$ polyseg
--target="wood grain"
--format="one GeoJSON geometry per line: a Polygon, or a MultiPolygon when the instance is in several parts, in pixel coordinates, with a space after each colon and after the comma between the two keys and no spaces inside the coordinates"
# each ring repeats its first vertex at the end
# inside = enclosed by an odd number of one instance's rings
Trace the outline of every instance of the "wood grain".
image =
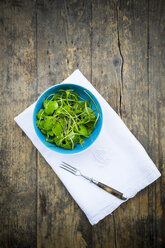
{"type": "MultiPolygon", "coordinates": [[[[148,141],[149,131],[148,109],[149,105],[148,100],[148,76],[147,72],[148,68],[147,53],[147,41],[148,33],[147,27],[148,23],[148,5],[147,1],[143,1],[143,8],[141,8],[141,3],[138,1],[128,1],[130,2],[121,1],[119,6],[117,7],[118,19],[120,49],[124,60],[123,69],[121,73],[123,83],[121,93],[121,116],[124,122],[146,149],[148,149],[149,139],[148,141]]],[[[146,235],[148,227],[148,190],[142,192],[122,206],[120,210],[115,212],[115,216],[117,229],[116,231],[117,243],[117,247],[147,247],[149,243],[149,236],[146,235]],[[145,234],[147,238],[141,238],[145,234]]]]}
{"type": "Polygon", "coordinates": [[[165,159],[163,152],[165,145],[165,101],[164,103],[165,95],[165,48],[164,50],[165,44],[164,40],[165,34],[165,1],[160,1],[156,2],[154,1],[150,1],[148,6],[149,10],[148,21],[148,27],[149,31],[148,36],[148,68],[149,74],[148,78],[149,84],[149,108],[148,112],[149,118],[149,146],[148,151],[151,157],[156,164],[162,174],[161,178],[149,187],[148,196],[149,200],[148,213],[149,224],[148,233],[150,235],[150,239],[153,245],[150,247],[165,247],[165,235],[164,237],[165,229],[165,169],[164,165],[165,159]]]}
{"type": "Polygon", "coordinates": [[[0,78],[1,90],[0,97],[1,119],[1,164],[0,181],[1,185],[0,198],[0,248],[29,248],[33,247],[42,248],[71,248],[107,248],[111,247],[118,248],[161,248],[165,247],[165,166],[165,158],[163,151],[165,144],[165,83],[165,2],[161,0],[146,0],[142,1],[134,0],[89,0],[58,0],[54,1],[48,0],[26,1],[22,0],[2,1],[0,3],[0,49],[1,53],[0,70],[0,78]],[[128,127],[142,144],[162,174],[161,178],[141,192],[135,197],[122,205],[113,213],[94,226],[90,225],[86,217],[69,194],[53,171],[37,151],[26,136],[14,122],[13,118],[34,102],[43,91],[52,85],[59,83],[72,73],[78,67],[119,115],[128,127]]]}
{"type": "Polygon", "coordinates": [[[19,247],[23,248],[28,247],[35,247],[36,241],[36,155],[36,150],[30,141],[17,125],[14,121],[14,117],[31,104],[36,98],[35,86],[36,82],[35,33],[35,24],[34,19],[35,15],[34,2],[32,1],[25,2],[19,1],[10,1],[6,2],[1,1],[0,14],[0,30],[1,36],[0,43],[1,55],[0,66],[1,98],[0,102],[1,112],[1,161],[0,180],[1,186],[0,195],[0,247],[19,247]]]}

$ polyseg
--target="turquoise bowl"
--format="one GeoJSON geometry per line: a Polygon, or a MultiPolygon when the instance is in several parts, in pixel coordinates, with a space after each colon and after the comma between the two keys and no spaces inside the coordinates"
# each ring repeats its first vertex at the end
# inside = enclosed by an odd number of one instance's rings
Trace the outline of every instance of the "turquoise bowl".
{"type": "MultiPolygon", "coordinates": [[[[48,148],[56,152],[63,154],[75,154],[83,151],[90,147],[95,141],[99,135],[101,130],[103,121],[103,117],[102,110],[100,104],[95,96],[87,89],[81,86],[74,84],[70,84],[66,83],[68,84],[59,84],[51,87],[46,90],[38,99],[35,106],[33,114],[33,123],[35,131],[38,137],[43,144],[48,148]],[[65,89],[63,90],[71,89],[75,90],[73,91],[79,94],[79,96],[87,100],[91,100],[89,96],[84,92],[84,90],[93,98],[98,108],[100,116],[93,131],[90,136],[91,137],[85,138],[84,137],[85,143],[84,141],[83,145],[77,144],[75,149],[71,150],[68,150],[63,148],[52,146],[54,145],[50,143],[45,140],[46,137],[40,130],[37,126],[36,123],[37,118],[36,115],[41,108],[43,108],[43,103],[46,98],[51,94],[56,93],[60,90],[58,89],[65,89]]],[[[96,115],[97,117],[97,113],[96,108],[93,102],[92,103],[92,109],[95,110],[96,115]]]]}

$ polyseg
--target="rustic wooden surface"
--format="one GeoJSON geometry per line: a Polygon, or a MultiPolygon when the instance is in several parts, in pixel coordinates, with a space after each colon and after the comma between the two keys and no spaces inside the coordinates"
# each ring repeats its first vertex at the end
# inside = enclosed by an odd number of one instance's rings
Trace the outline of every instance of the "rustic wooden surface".
{"type": "Polygon", "coordinates": [[[163,150],[165,146],[165,0],[124,0],[118,1],[106,0],[77,1],[59,0],[54,1],[40,0],[10,0],[6,1],[0,0],[0,73],[1,93],[0,97],[1,115],[1,125],[0,210],[0,248],[91,248],[156,248],[165,247],[165,157],[163,150]],[[121,206],[111,215],[92,227],[83,213],[76,204],[52,170],[36,150],[30,141],[12,119],[34,102],[41,93],[50,86],[60,82],[72,73],[78,67],[121,117],[132,132],[142,144],[162,174],[161,178],[138,194],[138,195],[121,206]]]}

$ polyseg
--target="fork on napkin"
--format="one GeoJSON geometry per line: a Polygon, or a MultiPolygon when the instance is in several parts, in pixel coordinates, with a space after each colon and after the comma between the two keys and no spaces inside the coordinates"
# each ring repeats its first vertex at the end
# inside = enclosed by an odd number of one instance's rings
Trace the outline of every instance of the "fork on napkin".
{"type": "Polygon", "coordinates": [[[125,200],[127,199],[125,195],[122,193],[113,188],[98,181],[93,178],[89,178],[89,177],[82,174],[79,170],[65,162],[62,161],[61,165],[59,166],[63,169],[75,175],[76,176],[80,176],[84,177],[84,178],[98,186],[106,191],[119,198],[120,199],[125,200]]]}
{"type": "Polygon", "coordinates": [[[82,74],[79,70],[75,70],[63,83],[71,83],[80,85],[85,87],[91,91],[96,96],[100,103],[102,108],[104,118],[101,132],[99,136],[92,146],[88,149],[75,155],[60,154],[53,151],[43,145],[38,138],[34,130],[32,118],[35,102],[15,118],[16,123],[18,124],[31,140],[34,145],[52,168],[58,176],[74,199],[86,215],[92,225],[97,223],[106,216],[113,212],[124,201],[112,195],[82,178],[73,176],[71,173],[67,173],[59,167],[61,161],[66,161],[70,164],[74,164],[82,173],[91,177],[97,178],[98,181],[103,182],[120,192],[126,193],[128,199],[135,196],[138,192],[153,182],[160,177],[160,173],[142,146],[128,129],[121,119],[105,100],[82,74]]]}

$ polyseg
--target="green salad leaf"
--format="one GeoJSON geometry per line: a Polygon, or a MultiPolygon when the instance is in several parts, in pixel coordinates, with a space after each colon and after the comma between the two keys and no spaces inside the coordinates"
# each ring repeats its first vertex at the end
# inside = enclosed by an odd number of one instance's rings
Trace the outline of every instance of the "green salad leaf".
{"type": "Polygon", "coordinates": [[[52,115],[57,108],[58,108],[58,104],[57,101],[47,100],[45,100],[43,104],[45,109],[44,110],[47,115],[52,115]]]}
{"type": "Polygon", "coordinates": [[[90,95],[85,91],[84,91],[88,96],[90,100],[86,100],[81,98],[78,93],[74,92],[75,91],[71,89],[67,90],[60,89],[58,93],[51,94],[47,98],[43,103],[43,108],[38,111],[37,116],[36,114],[37,119],[36,123],[41,132],[46,135],[46,141],[54,144],[59,147],[66,149],[74,149],[76,146],[76,144],[81,144],[82,146],[85,141],[84,138],[88,138],[92,133],[97,122],[99,117],[99,113],[98,108],[96,104],[90,95]],[[91,109],[92,101],[97,109],[95,110],[91,109]],[[97,115],[96,117],[95,111],[97,111],[97,115]]]}

